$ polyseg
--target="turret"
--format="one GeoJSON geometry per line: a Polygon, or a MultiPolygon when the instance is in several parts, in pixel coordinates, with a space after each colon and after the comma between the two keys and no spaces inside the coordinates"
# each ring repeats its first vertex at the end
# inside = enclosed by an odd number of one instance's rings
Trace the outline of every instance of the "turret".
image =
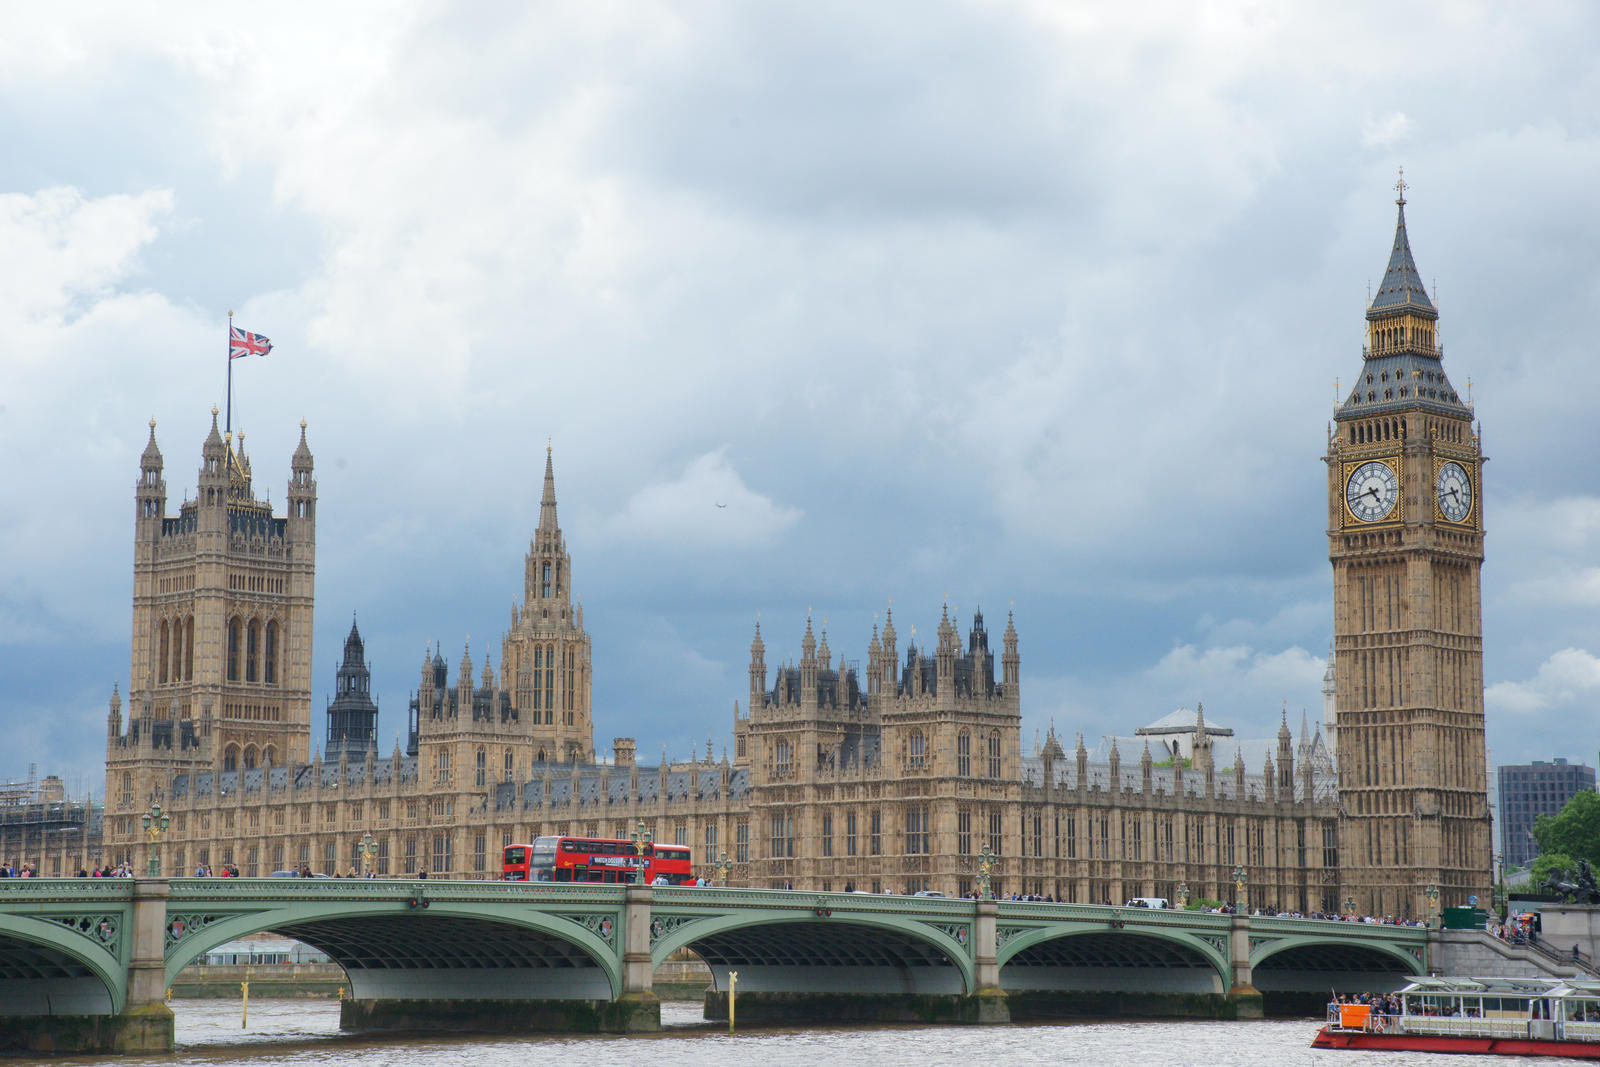
{"type": "Polygon", "coordinates": [[[300,438],[291,460],[291,476],[288,489],[288,538],[292,541],[315,542],[315,515],[316,483],[313,476],[314,461],[306,439],[306,421],[302,419],[300,425],[300,438]]]}
{"type": "Polygon", "coordinates": [[[114,684],[113,693],[109,701],[107,724],[109,740],[114,741],[121,737],[121,700],[118,686],[114,684]]]}
{"type": "Polygon", "coordinates": [[[755,632],[750,648],[749,685],[749,708],[753,711],[762,706],[766,689],[766,679],[767,675],[764,657],[765,648],[758,619],[755,628],[755,632]]]}
{"type": "Polygon", "coordinates": [[[1017,688],[1019,684],[1019,661],[1017,634],[1014,624],[1013,613],[1008,612],[1008,622],[1003,637],[1002,669],[1003,673],[1002,679],[1008,697],[1015,701],[1017,697],[1017,688]]]}
{"type": "Polygon", "coordinates": [[[1282,711],[1280,728],[1277,735],[1277,788],[1279,797],[1292,801],[1294,793],[1294,765],[1293,739],[1287,724],[1286,702],[1282,711]]]}
{"type": "Polygon", "coordinates": [[[163,458],[155,439],[156,419],[150,418],[150,437],[141,456],[139,481],[136,491],[136,502],[137,538],[141,541],[152,541],[159,537],[161,530],[161,521],[165,513],[166,488],[163,477],[163,458]]]}
{"type": "Polygon", "coordinates": [[[818,664],[817,653],[817,643],[813,632],[811,619],[808,614],[805,634],[802,641],[802,656],[800,668],[800,701],[802,709],[815,710],[817,701],[818,664]]]}

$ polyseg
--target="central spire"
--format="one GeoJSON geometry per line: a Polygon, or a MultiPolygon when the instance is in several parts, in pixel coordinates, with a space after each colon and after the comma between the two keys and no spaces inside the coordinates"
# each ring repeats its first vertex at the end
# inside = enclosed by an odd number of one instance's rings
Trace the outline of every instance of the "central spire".
{"type": "Polygon", "coordinates": [[[554,531],[558,529],[556,499],[554,485],[552,450],[551,445],[547,444],[547,451],[539,527],[540,531],[554,531]]]}
{"type": "Polygon", "coordinates": [[[1395,187],[1397,191],[1397,221],[1391,255],[1378,291],[1369,305],[1367,316],[1369,320],[1385,315],[1408,310],[1435,317],[1437,312],[1425,289],[1415,264],[1409,244],[1404,211],[1406,201],[1403,193],[1409,186],[1403,180],[1403,168],[1395,187]]]}

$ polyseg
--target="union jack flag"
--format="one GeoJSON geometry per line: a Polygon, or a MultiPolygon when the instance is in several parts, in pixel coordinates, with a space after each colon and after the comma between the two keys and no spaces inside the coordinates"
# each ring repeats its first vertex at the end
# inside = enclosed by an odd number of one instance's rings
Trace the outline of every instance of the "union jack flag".
{"type": "Polygon", "coordinates": [[[272,345],[269,339],[261,335],[245,331],[230,325],[230,360],[252,355],[263,356],[270,352],[272,345]]]}

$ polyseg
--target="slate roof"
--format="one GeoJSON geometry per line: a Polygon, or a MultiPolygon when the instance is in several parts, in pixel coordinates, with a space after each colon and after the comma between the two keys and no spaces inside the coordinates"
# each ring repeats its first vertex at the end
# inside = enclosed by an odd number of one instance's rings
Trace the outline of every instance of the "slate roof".
{"type": "Polygon", "coordinates": [[[1407,310],[1433,315],[1437,314],[1418,273],[1409,244],[1405,223],[1404,208],[1404,197],[1398,201],[1397,224],[1392,252],[1380,286],[1368,308],[1368,317],[1373,318],[1383,314],[1407,310]]]}

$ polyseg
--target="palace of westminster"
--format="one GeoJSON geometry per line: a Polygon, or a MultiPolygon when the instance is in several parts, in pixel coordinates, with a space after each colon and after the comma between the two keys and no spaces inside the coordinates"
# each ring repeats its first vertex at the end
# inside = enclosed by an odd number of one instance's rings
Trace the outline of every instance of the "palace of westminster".
{"type": "Polygon", "coordinates": [[[67,864],[128,859],[141,871],[154,846],[169,874],[232,862],[246,877],[302,865],[328,873],[360,867],[359,840],[370,832],[378,874],[495,878],[502,846],[553,833],[630,837],[641,820],[659,840],[691,845],[697,873],[747,886],[971,893],[980,849],[996,853],[995,890],[1102,904],[1141,895],[1239,900],[1251,907],[1424,916],[1432,884],[1446,907],[1489,895],[1491,877],[1482,678],[1480,453],[1471,412],[1443,374],[1435,311],[1411,258],[1402,199],[1388,270],[1369,306],[1361,376],[1337,410],[1327,443],[1328,541],[1334,581],[1334,640],[1325,695],[1327,726],[1248,741],[1185,708],[1129,736],[1066,749],[1053,732],[1024,750],[1019,633],[1009,617],[996,642],[979,612],[962,631],[947,615],[931,648],[901,641],[891,613],[869,642],[864,673],[805,625],[799,659],[770,669],[759,624],[750,648],[748,705],[735,709],[732,755],[640,766],[628,737],[598,759],[593,738],[591,649],[557,512],[552,460],[547,451],[540,514],[525,560],[522,593],[494,664],[464,651],[454,673],[437,651],[422,659],[405,748],[381,754],[361,635],[350,627],[319,753],[312,750],[312,629],[317,495],[305,429],[291,458],[286,516],[254,497],[249,456],[212,422],[194,495],[170,515],[153,421],[137,482],[131,673],[126,710],[117,693],[109,700],[104,835],[67,864]],[[153,845],[140,820],[155,797],[172,821],[153,845]]]}

